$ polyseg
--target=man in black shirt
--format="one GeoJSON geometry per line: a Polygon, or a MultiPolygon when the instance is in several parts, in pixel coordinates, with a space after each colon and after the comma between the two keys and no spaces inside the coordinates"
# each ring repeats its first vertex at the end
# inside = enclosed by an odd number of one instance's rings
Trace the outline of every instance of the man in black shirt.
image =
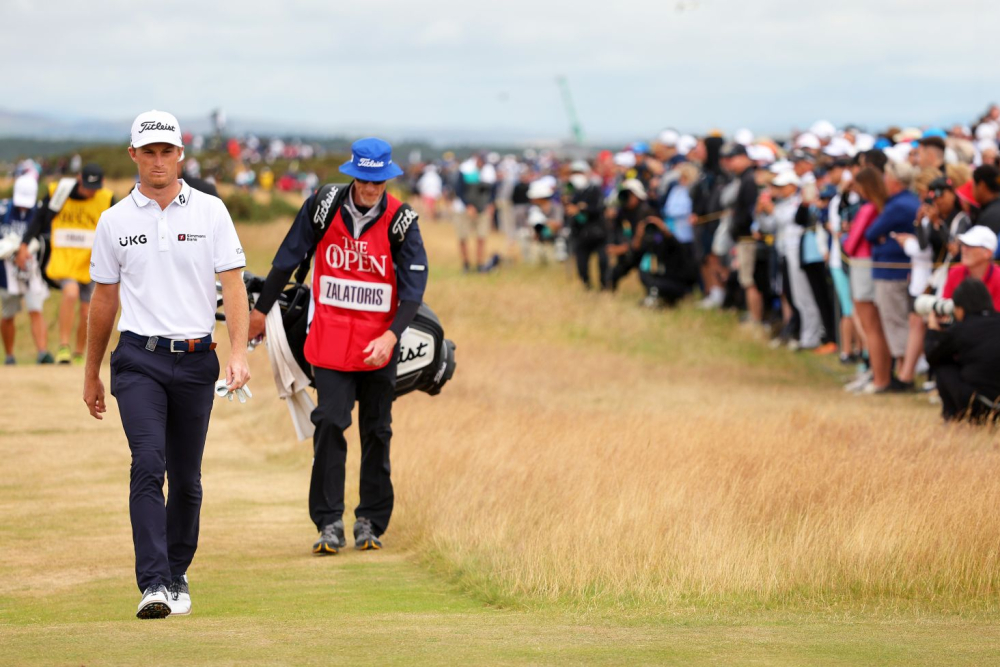
{"type": "Polygon", "coordinates": [[[739,144],[733,144],[725,150],[723,155],[728,158],[728,168],[740,182],[736,200],[734,204],[730,226],[730,234],[737,247],[738,277],[739,283],[744,292],[751,322],[758,324],[763,323],[763,296],[754,279],[757,256],[757,242],[753,235],[753,225],[758,193],[754,165],[748,156],[745,147],[739,144]]]}
{"type": "Polygon", "coordinates": [[[955,290],[953,298],[956,323],[943,330],[933,310],[929,316],[928,329],[925,340],[925,355],[935,375],[942,406],[942,415],[945,420],[980,419],[1000,409],[1000,316],[995,312],[991,295],[982,281],[971,277],[965,279],[955,290]]]}
{"type": "Polygon", "coordinates": [[[612,230],[612,244],[608,246],[608,253],[619,258],[609,277],[608,287],[614,290],[621,279],[634,269],[640,268],[644,256],[650,256],[650,265],[647,270],[640,270],[640,278],[649,295],[644,304],[654,305],[663,302],[671,305],[682,298],[689,290],[688,285],[694,281],[696,269],[684,247],[670,232],[664,221],[656,215],[647,202],[646,191],[638,180],[630,179],[623,182],[619,197],[622,204],[615,218],[612,230]]]}
{"type": "Polygon", "coordinates": [[[590,259],[595,253],[598,257],[600,286],[604,289],[608,272],[608,258],[606,250],[607,232],[605,224],[604,204],[600,186],[590,181],[590,166],[584,161],[580,160],[573,164],[569,185],[570,192],[565,203],[565,223],[570,232],[579,276],[586,288],[590,289],[590,259]]]}
{"type": "Polygon", "coordinates": [[[982,165],[973,172],[974,190],[975,198],[981,207],[975,220],[975,224],[988,227],[995,233],[1000,234],[1000,170],[991,165],[982,165]]]}
{"type": "Polygon", "coordinates": [[[643,306],[654,307],[665,305],[672,306],[689,292],[689,286],[695,282],[697,270],[693,257],[671,232],[663,220],[654,216],[649,216],[640,224],[636,244],[643,249],[642,255],[648,255],[650,259],[649,266],[640,268],[640,279],[647,291],[647,297],[643,302],[643,306]]]}
{"type": "Polygon", "coordinates": [[[607,248],[608,255],[617,258],[615,266],[611,269],[607,285],[612,291],[616,289],[618,282],[639,265],[642,255],[637,244],[639,228],[646,219],[655,215],[647,202],[648,197],[644,186],[636,179],[627,179],[622,183],[619,198],[620,205],[614,217],[611,233],[611,242],[607,248]]]}
{"type": "Polygon", "coordinates": [[[528,213],[531,203],[528,197],[528,191],[531,183],[534,178],[534,172],[525,164],[520,173],[518,182],[514,187],[512,193],[512,204],[514,213],[515,227],[518,231],[527,227],[527,223],[528,213]]]}

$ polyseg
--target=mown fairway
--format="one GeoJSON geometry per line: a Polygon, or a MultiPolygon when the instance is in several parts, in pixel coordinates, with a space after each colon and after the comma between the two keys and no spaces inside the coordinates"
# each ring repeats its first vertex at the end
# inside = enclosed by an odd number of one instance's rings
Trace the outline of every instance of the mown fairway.
{"type": "MultiPolygon", "coordinates": [[[[206,449],[201,547],[190,573],[194,608],[192,617],[138,622],[127,501],[129,454],[113,399],[103,423],[90,419],[81,400],[82,368],[22,366],[0,369],[5,398],[0,411],[0,665],[605,664],[988,664],[1000,662],[998,614],[1000,467],[996,433],[940,427],[935,409],[915,398],[859,399],[842,393],[833,364],[780,352],[740,338],[730,317],[693,312],[650,313],[634,306],[639,294],[584,295],[560,268],[513,267],[487,277],[460,275],[450,227],[423,225],[433,267],[429,300],[458,346],[459,371],[440,397],[407,396],[395,408],[394,468],[398,509],[381,551],[315,559],[308,552],[315,535],[305,508],[312,445],[296,442],[286,409],[276,398],[264,351],[252,354],[254,399],[246,406],[218,401],[206,449]]],[[[264,272],[286,222],[240,227],[252,270],[264,272]]],[[[352,432],[347,507],[356,503],[357,437],[352,432]]],[[[29,360],[31,345],[22,317],[18,343],[19,359],[29,360]]]]}

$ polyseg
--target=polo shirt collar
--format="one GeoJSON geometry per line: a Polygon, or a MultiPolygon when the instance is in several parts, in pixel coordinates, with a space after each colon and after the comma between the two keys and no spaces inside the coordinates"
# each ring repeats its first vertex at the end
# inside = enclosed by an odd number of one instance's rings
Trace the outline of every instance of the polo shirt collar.
{"type": "MultiPolygon", "coordinates": [[[[191,188],[183,179],[180,179],[181,185],[181,190],[171,203],[181,206],[186,206],[190,202],[191,188]]],[[[133,189],[131,193],[132,198],[138,207],[142,208],[149,204],[153,200],[145,196],[140,190],[138,184],[133,189]]]]}

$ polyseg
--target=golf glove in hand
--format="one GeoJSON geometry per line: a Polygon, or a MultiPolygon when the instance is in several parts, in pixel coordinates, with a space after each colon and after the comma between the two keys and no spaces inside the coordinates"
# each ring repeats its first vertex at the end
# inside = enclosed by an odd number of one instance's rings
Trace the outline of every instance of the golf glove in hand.
{"type": "Polygon", "coordinates": [[[215,387],[216,395],[220,398],[226,397],[232,402],[235,396],[241,404],[245,404],[249,398],[252,398],[252,394],[248,386],[246,385],[233,391],[229,390],[226,380],[219,380],[215,387]]]}

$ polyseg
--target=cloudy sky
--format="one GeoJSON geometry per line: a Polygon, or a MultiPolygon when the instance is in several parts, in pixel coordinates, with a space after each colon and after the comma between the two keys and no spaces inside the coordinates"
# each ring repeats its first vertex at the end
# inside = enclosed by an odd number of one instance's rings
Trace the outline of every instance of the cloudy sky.
{"type": "Polygon", "coordinates": [[[60,116],[128,119],[149,108],[167,109],[182,117],[201,117],[219,105],[232,117],[277,121],[336,132],[340,128],[497,128],[555,138],[569,133],[556,76],[567,76],[584,129],[590,139],[644,137],[668,125],[689,131],[746,126],[776,133],[826,117],[836,123],[856,122],[877,128],[892,121],[914,125],[968,119],[1000,96],[1000,59],[996,49],[1000,4],[997,0],[793,0],[684,0],[547,2],[543,0],[389,0],[351,3],[286,0],[262,3],[203,0],[152,3],[63,0],[0,0],[0,37],[7,55],[1,108],[60,116]]]}

